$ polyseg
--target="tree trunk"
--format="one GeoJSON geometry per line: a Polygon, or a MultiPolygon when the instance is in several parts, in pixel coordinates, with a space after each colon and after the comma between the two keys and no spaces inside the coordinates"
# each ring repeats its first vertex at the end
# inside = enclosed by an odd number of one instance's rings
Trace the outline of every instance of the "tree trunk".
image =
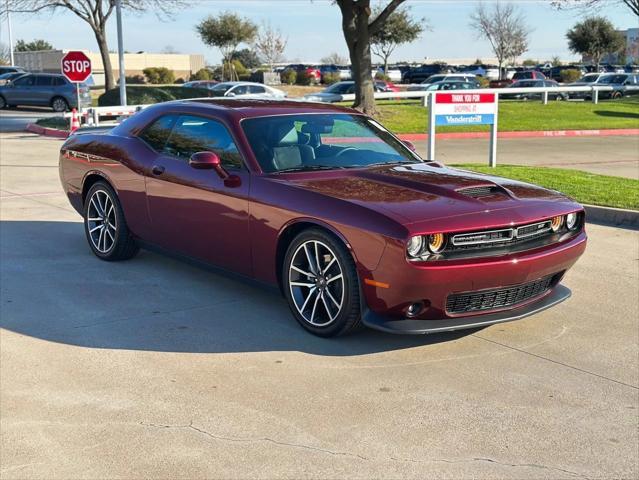
{"type": "Polygon", "coordinates": [[[115,86],[113,71],[106,39],[106,31],[94,31],[95,36],[97,41],[104,68],[105,82],[105,88],[107,91],[114,88],[115,86]]]}
{"type": "Polygon", "coordinates": [[[384,56],[384,74],[386,78],[389,78],[388,73],[388,62],[389,56],[390,55],[386,54],[384,56]]]}

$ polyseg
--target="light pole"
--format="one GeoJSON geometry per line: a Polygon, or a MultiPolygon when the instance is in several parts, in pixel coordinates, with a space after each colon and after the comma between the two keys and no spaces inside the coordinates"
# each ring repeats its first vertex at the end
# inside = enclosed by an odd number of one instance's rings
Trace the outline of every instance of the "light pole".
{"type": "Polygon", "coordinates": [[[9,6],[9,1],[7,0],[5,1],[6,7],[7,18],[8,32],[9,39],[10,59],[11,65],[14,66],[14,53],[13,44],[12,31],[9,6]]]}
{"type": "Polygon", "coordinates": [[[126,83],[125,79],[126,75],[124,61],[124,53],[123,40],[122,25],[121,0],[116,0],[117,35],[118,41],[119,76],[120,102],[122,106],[127,106],[126,89],[126,83]]]}

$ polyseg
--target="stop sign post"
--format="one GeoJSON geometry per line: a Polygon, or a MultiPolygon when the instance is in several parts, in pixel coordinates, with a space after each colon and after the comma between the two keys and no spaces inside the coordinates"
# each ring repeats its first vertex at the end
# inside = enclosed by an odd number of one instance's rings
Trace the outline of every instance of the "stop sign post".
{"type": "Polygon", "coordinates": [[[79,91],[79,84],[87,80],[92,73],[92,68],[91,61],[85,53],[81,51],[68,51],[63,57],[61,61],[61,72],[69,81],[76,84],[76,92],[78,111],[81,111],[79,91]]]}

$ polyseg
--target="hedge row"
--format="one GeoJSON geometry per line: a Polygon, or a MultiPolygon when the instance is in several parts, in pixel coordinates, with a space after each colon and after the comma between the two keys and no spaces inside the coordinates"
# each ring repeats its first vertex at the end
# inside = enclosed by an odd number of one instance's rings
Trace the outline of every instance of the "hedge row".
{"type": "MultiPolygon", "coordinates": [[[[203,97],[211,97],[211,91],[207,89],[199,88],[192,88],[176,86],[126,86],[127,102],[129,105],[150,104],[174,100],[203,97]]],[[[120,105],[120,97],[119,88],[114,88],[101,95],[98,99],[98,106],[115,106],[120,105]]]]}

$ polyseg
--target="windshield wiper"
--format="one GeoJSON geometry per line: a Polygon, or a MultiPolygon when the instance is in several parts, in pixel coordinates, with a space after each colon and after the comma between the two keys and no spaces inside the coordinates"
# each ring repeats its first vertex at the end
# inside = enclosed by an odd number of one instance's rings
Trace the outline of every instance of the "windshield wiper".
{"type": "Polygon", "coordinates": [[[345,166],[338,166],[316,165],[303,165],[303,166],[281,169],[272,173],[282,173],[304,171],[330,170],[350,168],[345,166]]]}

